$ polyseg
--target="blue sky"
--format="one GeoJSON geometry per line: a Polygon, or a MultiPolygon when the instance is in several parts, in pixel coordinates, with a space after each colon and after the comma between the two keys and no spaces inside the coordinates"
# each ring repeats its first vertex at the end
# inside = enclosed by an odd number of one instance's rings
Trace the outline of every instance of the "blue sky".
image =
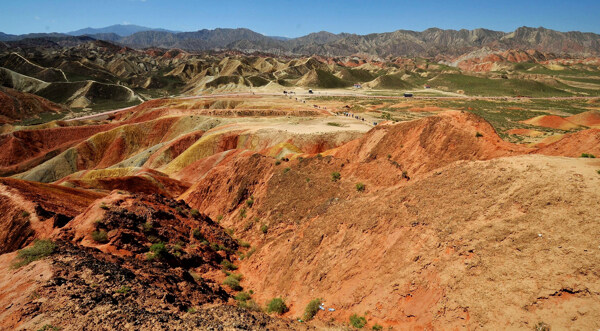
{"type": "Polygon", "coordinates": [[[230,28],[245,27],[267,35],[295,37],[323,30],[336,33],[345,32],[364,34],[402,29],[421,31],[430,27],[449,29],[472,29],[481,27],[501,31],[511,31],[520,26],[544,27],[561,31],[579,31],[600,33],[600,0],[559,1],[555,0],[536,1],[515,0],[491,1],[481,0],[379,1],[361,0],[332,1],[286,0],[275,1],[247,0],[243,1],[233,0],[200,1],[186,0],[22,0],[16,1],[0,0],[0,32],[18,34],[34,32],[66,32],[88,27],[102,27],[114,24],[131,24],[182,31],[192,31],[222,27],[230,28]]]}

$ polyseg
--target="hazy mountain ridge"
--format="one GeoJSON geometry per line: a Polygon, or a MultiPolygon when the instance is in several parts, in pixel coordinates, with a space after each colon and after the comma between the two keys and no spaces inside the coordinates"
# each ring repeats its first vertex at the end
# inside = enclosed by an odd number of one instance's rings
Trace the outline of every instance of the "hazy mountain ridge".
{"type": "MultiPolygon", "coordinates": [[[[445,30],[437,28],[431,28],[421,32],[407,30],[361,35],[345,33],[335,34],[323,31],[296,38],[288,39],[266,36],[245,28],[230,29],[220,28],[209,30],[205,29],[193,32],[175,32],[159,29],[136,32],[123,37],[114,29],[109,33],[110,27],[100,29],[85,29],[77,31],[94,32],[87,35],[94,38],[109,41],[136,48],[160,47],[167,48],[179,48],[191,51],[230,49],[246,52],[257,51],[272,52],[276,54],[303,55],[346,56],[359,53],[383,57],[392,56],[457,56],[485,46],[497,50],[518,49],[533,49],[544,52],[579,55],[600,55],[600,35],[575,31],[561,32],[544,28],[521,27],[510,33],[485,29],[462,30],[445,30]]],[[[27,38],[58,38],[68,36],[63,34],[32,34],[17,36],[0,33],[0,41],[15,41],[27,38]]]]}

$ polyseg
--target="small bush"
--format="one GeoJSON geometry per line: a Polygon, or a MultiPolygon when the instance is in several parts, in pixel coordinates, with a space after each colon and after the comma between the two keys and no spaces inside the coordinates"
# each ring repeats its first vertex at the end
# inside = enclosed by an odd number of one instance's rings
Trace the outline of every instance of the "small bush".
{"type": "Polygon", "coordinates": [[[192,234],[194,238],[201,241],[205,240],[205,238],[201,232],[199,228],[197,228],[193,230],[192,234]]]}
{"type": "Polygon", "coordinates": [[[187,309],[187,313],[193,314],[197,312],[197,309],[193,308],[195,307],[191,307],[187,309]]]}
{"type": "Polygon", "coordinates": [[[108,210],[110,208],[104,203],[105,202],[101,203],[100,208],[104,210],[108,210]]]}
{"type": "Polygon", "coordinates": [[[356,190],[359,192],[363,192],[365,189],[365,184],[361,183],[357,183],[356,186],[356,190]]]}
{"type": "Polygon", "coordinates": [[[200,212],[196,209],[191,209],[190,211],[190,215],[195,218],[198,218],[196,217],[200,216],[200,212]]]}
{"type": "Polygon", "coordinates": [[[240,285],[240,282],[242,278],[242,274],[229,274],[223,282],[223,285],[225,285],[236,291],[240,291],[243,289],[240,285]]]}
{"type": "Polygon", "coordinates": [[[284,174],[290,171],[292,169],[288,167],[287,167],[283,169],[283,172],[284,174]]]}
{"type": "Polygon", "coordinates": [[[127,294],[131,289],[131,287],[127,286],[123,286],[115,292],[118,292],[116,293],[127,294]]]}
{"type": "Polygon", "coordinates": [[[550,331],[550,326],[547,324],[543,322],[539,322],[534,326],[534,330],[537,331],[550,331]]]}
{"type": "Polygon", "coordinates": [[[150,232],[153,228],[153,224],[150,222],[145,222],[143,225],[143,231],[146,232],[150,232]]]}
{"type": "Polygon", "coordinates": [[[276,160],[275,163],[275,165],[280,165],[281,163],[281,161],[280,160],[276,160]]]}
{"type": "Polygon", "coordinates": [[[285,313],[289,310],[284,301],[282,298],[273,298],[268,304],[267,309],[267,313],[272,313],[274,312],[280,315],[284,314],[285,313]]]}
{"type": "Polygon", "coordinates": [[[222,215],[218,215],[217,217],[217,221],[221,221],[222,220],[224,216],[222,215]]]}
{"type": "Polygon", "coordinates": [[[583,158],[596,158],[595,155],[588,153],[582,153],[581,156],[583,158]]]}
{"type": "Polygon", "coordinates": [[[235,297],[236,300],[239,301],[246,301],[251,299],[251,295],[249,293],[245,292],[239,292],[235,297]]]}
{"type": "Polygon", "coordinates": [[[33,246],[27,248],[21,249],[17,254],[17,258],[12,267],[18,268],[26,265],[34,261],[41,259],[50,255],[56,250],[57,246],[53,241],[45,239],[47,240],[35,240],[33,246]]]}
{"type": "Polygon", "coordinates": [[[61,330],[60,328],[49,324],[45,324],[37,331],[57,331],[61,330]]]}
{"type": "Polygon", "coordinates": [[[306,182],[309,183],[310,182],[310,178],[306,178],[306,182]]]}
{"type": "Polygon", "coordinates": [[[246,253],[245,258],[249,258],[255,253],[256,249],[254,246],[253,248],[252,248],[246,253]]]}
{"type": "Polygon", "coordinates": [[[30,213],[26,211],[22,211],[20,215],[22,216],[20,217],[27,218],[30,216],[30,213]]]}
{"type": "Polygon", "coordinates": [[[157,242],[159,243],[152,244],[149,250],[153,253],[148,257],[151,259],[163,259],[169,256],[168,251],[164,243],[162,242],[157,242]]]}
{"type": "Polygon", "coordinates": [[[224,270],[229,270],[231,271],[236,270],[239,268],[233,264],[233,263],[228,260],[224,260],[221,262],[221,266],[222,266],[224,270]]]}
{"type": "Polygon", "coordinates": [[[260,231],[264,234],[266,234],[268,231],[268,226],[265,224],[264,224],[260,227],[260,231]]]}
{"type": "Polygon", "coordinates": [[[183,209],[179,206],[178,205],[175,209],[180,215],[184,215],[185,213],[183,209]]]}
{"type": "Polygon", "coordinates": [[[342,127],[342,124],[334,122],[328,122],[327,125],[337,127],[342,127]]]}
{"type": "Polygon", "coordinates": [[[306,306],[303,318],[306,321],[312,320],[317,313],[319,309],[319,307],[322,301],[322,300],[318,298],[310,301],[306,306]]]}
{"type": "Polygon", "coordinates": [[[366,324],[366,318],[362,316],[358,316],[357,314],[352,314],[349,319],[352,326],[356,328],[363,328],[366,324]]]}
{"type": "Polygon", "coordinates": [[[91,235],[93,240],[98,243],[104,243],[108,242],[108,236],[107,232],[103,230],[98,230],[100,231],[93,231],[91,235]]]}
{"type": "Polygon", "coordinates": [[[372,330],[379,331],[383,330],[383,326],[379,325],[380,324],[375,324],[374,326],[373,324],[372,330]]]}
{"type": "Polygon", "coordinates": [[[331,175],[331,180],[334,182],[338,181],[341,177],[341,174],[338,172],[332,172],[331,175]]]}
{"type": "Polygon", "coordinates": [[[250,243],[242,240],[240,240],[239,243],[240,246],[245,248],[249,248],[251,246],[250,243]]]}
{"type": "Polygon", "coordinates": [[[596,171],[598,172],[596,173],[600,174],[600,169],[596,171]]]}
{"type": "Polygon", "coordinates": [[[483,137],[483,134],[479,132],[476,132],[476,135],[474,136],[478,137],[476,138],[483,137]]]}
{"type": "Polygon", "coordinates": [[[252,207],[254,203],[254,199],[252,198],[251,198],[247,200],[246,203],[248,207],[248,208],[252,208],[252,207]]]}
{"type": "Polygon", "coordinates": [[[246,208],[243,208],[240,210],[240,214],[239,214],[241,218],[246,218],[247,214],[246,213],[246,208]]]}
{"type": "Polygon", "coordinates": [[[243,301],[238,301],[238,307],[243,308],[247,310],[259,312],[261,309],[259,305],[253,300],[249,299],[251,300],[243,301]]]}

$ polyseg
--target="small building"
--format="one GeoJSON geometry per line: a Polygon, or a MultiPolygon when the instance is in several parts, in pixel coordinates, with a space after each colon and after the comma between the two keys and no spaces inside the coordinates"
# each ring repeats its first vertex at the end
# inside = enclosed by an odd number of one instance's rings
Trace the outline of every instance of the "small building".
{"type": "Polygon", "coordinates": [[[431,87],[431,86],[427,84],[425,85],[424,86],[425,89],[430,89],[431,87]]]}

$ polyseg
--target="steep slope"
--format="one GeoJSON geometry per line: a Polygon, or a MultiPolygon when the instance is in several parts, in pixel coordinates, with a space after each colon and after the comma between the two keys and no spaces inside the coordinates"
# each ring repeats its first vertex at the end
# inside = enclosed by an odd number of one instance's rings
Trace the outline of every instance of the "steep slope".
{"type": "Polygon", "coordinates": [[[0,124],[7,123],[32,118],[39,118],[39,115],[46,113],[56,113],[67,112],[70,110],[67,107],[54,103],[48,100],[29,93],[24,93],[10,88],[0,87],[0,124]]]}
{"type": "Polygon", "coordinates": [[[69,221],[82,212],[95,200],[104,195],[84,190],[80,190],[62,187],[56,185],[36,183],[6,178],[0,178],[0,212],[2,216],[0,220],[0,253],[11,252],[26,246],[34,239],[48,237],[55,229],[65,226],[69,221]]]}

